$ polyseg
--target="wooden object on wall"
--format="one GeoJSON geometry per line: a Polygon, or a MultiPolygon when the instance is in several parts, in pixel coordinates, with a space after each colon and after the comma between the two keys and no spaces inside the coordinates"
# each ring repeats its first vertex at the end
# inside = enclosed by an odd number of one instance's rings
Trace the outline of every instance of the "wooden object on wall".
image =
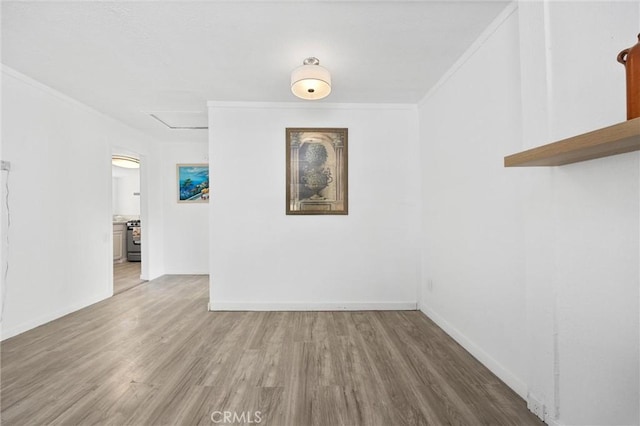
{"type": "Polygon", "coordinates": [[[569,138],[504,157],[504,167],[541,166],[558,166],[640,150],[640,118],[635,118],[618,124],[569,138]]]}
{"type": "Polygon", "coordinates": [[[627,107],[627,120],[640,117],[640,34],[638,34],[638,43],[632,47],[624,50],[619,53],[617,57],[618,62],[624,65],[626,70],[627,107]]]}

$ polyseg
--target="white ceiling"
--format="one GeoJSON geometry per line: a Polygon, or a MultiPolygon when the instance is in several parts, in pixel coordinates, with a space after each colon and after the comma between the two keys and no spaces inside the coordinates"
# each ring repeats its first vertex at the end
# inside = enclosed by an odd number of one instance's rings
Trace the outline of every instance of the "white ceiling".
{"type": "Polygon", "coordinates": [[[505,1],[294,1],[183,1],[104,2],[88,1],[56,2],[2,1],[2,63],[159,139],[175,141],[206,140],[206,130],[171,130],[147,113],[152,113],[174,127],[188,123],[188,127],[206,126],[206,101],[310,102],[298,100],[289,91],[290,72],[309,56],[315,56],[332,74],[333,92],[324,100],[314,102],[347,103],[417,103],[509,2],[505,1]]]}

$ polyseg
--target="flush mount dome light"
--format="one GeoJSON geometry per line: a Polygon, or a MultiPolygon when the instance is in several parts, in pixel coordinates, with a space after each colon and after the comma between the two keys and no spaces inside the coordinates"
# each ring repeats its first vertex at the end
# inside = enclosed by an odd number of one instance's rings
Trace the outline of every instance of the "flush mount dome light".
{"type": "Polygon", "coordinates": [[[112,155],[112,165],[119,167],[128,168],[140,168],[139,161],[137,158],[121,155],[112,155]]]}
{"type": "Polygon", "coordinates": [[[309,57],[303,61],[303,65],[293,70],[291,74],[291,89],[294,95],[302,99],[311,100],[316,100],[324,98],[330,94],[331,90],[331,77],[329,71],[323,67],[319,65],[319,60],[314,57],[309,57]]]}

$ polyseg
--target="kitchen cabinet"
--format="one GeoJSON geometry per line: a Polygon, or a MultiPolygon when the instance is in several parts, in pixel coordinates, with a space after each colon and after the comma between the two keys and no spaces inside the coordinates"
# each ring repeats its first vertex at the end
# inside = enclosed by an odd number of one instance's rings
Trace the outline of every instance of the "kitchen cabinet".
{"type": "Polygon", "coordinates": [[[126,223],[113,223],[113,259],[114,263],[124,262],[126,258],[126,223]]]}

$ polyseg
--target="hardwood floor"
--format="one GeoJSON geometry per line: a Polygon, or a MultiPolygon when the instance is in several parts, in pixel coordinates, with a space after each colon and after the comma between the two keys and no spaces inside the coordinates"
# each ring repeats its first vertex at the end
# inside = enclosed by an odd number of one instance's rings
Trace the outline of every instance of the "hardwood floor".
{"type": "Polygon", "coordinates": [[[272,425],[481,425],[543,425],[526,408],[522,400],[420,312],[207,312],[208,276],[165,276],[1,343],[1,420],[3,425],[66,425],[251,424],[272,425]]]}
{"type": "Polygon", "coordinates": [[[114,295],[121,293],[145,282],[145,280],[140,279],[141,271],[141,262],[123,262],[121,263],[114,263],[114,295]]]}

